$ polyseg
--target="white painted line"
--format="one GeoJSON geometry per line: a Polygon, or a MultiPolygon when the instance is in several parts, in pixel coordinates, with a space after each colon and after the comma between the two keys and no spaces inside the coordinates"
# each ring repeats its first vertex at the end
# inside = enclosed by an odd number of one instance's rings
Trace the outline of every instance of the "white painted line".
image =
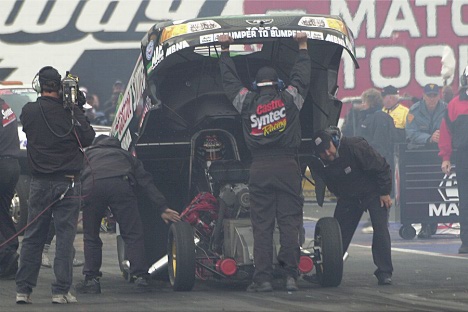
{"type": "MultiPolygon", "coordinates": [[[[413,254],[424,255],[437,257],[448,258],[457,259],[468,260],[468,257],[465,256],[449,255],[439,253],[423,251],[399,248],[392,248],[392,251],[413,254]]],[[[362,245],[356,244],[351,244],[351,246],[364,248],[369,249],[371,249],[371,246],[362,245]]]]}

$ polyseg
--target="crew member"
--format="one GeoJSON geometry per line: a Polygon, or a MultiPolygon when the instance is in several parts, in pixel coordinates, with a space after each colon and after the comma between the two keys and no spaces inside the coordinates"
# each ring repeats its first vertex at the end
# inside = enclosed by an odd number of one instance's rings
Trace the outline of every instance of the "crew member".
{"type": "Polygon", "coordinates": [[[468,253],[468,134],[468,65],[460,77],[460,90],[459,95],[453,98],[448,105],[447,114],[441,122],[439,144],[439,156],[443,159],[441,168],[444,173],[448,175],[451,173],[451,158],[453,153],[456,167],[456,176],[459,200],[460,237],[462,244],[458,251],[461,255],[468,253]]]}
{"type": "Polygon", "coordinates": [[[97,294],[102,293],[99,280],[102,275],[100,269],[102,262],[102,242],[99,236],[101,221],[109,206],[118,223],[120,231],[126,247],[126,251],[130,265],[130,274],[137,277],[135,282],[138,289],[143,290],[148,288],[148,273],[149,266],[146,260],[143,227],[138,208],[136,191],[138,189],[145,193],[152,202],[165,222],[176,222],[180,220],[179,213],[168,208],[166,200],[153,183],[151,174],[144,170],[142,162],[138,159],[132,156],[130,152],[123,150],[118,139],[102,135],[95,139],[95,144],[86,150],[86,158],[82,176],[83,194],[87,194],[84,200],[83,217],[84,248],[85,262],[83,273],[86,278],[75,286],[78,293],[92,293],[97,294]]]}
{"type": "Polygon", "coordinates": [[[73,244],[75,238],[81,199],[81,186],[79,175],[83,165],[83,153],[81,148],[90,145],[94,139],[95,133],[85,116],[81,108],[73,103],[65,102],[59,94],[62,87],[60,74],[55,68],[48,66],[41,69],[37,75],[38,83],[34,87],[41,94],[35,102],[29,102],[24,106],[20,117],[27,140],[27,152],[31,175],[28,221],[30,225],[25,231],[20,254],[20,263],[16,278],[16,302],[21,304],[26,303],[31,303],[30,295],[36,285],[41,263],[43,249],[48,233],[51,220],[53,213],[56,232],[56,250],[54,262],[54,273],[55,279],[52,284],[52,303],[73,303],[78,300],[69,292],[72,285],[74,249],[73,244]]]}
{"type": "Polygon", "coordinates": [[[398,102],[399,100],[399,95],[398,89],[391,85],[389,85],[382,90],[381,94],[383,98],[383,106],[382,110],[388,114],[393,118],[396,131],[394,138],[394,143],[405,143],[406,139],[405,129],[407,116],[409,111],[409,109],[398,102]]]}
{"type": "Polygon", "coordinates": [[[392,186],[391,171],[390,166],[383,157],[362,138],[358,137],[342,137],[338,129],[319,130],[314,134],[313,141],[315,156],[311,162],[312,172],[323,180],[329,189],[338,199],[334,214],[341,227],[343,246],[343,252],[346,252],[364,211],[369,212],[373,229],[372,254],[377,269],[374,273],[378,280],[378,285],[390,285],[393,269],[391,257],[391,242],[388,227],[388,211],[392,204],[390,194],[392,186]]]}
{"type": "Polygon", "coordinates": [[[293,37],[298,43],[298,56],[290,74],[290,85],[283,89],[276,70],[270,67],[264,67],[257,71],[255,84],[259,92],[253,92],[244,87],[238,77],[235,66],[229,55],[229,46],[234,40],[226,34],[217,37],[222,49],[220,67],[224,89],[228,98],[241,115],[245,140],[252,155],[249,184],[251,217],[254,239],[254,258],[255,270],[252,283],[246,290],[252,292],[261,292],[272,291],[273,234],[276,220],[279,226],[281,247],[277,257],[279,263],[286,273],[286,290],[291,291],[297,290],[298,264],[300,253],[299,234],[303,216],[303,200],[301,196],[301,175],[297,157],[297,151],[301,142],[301,130],[299,115],[309,88],[311,72],[311,62],[307,50],[307,37],[305,33],[298,33],[293,37]]]}
{"type": "Polygon", "coordinates": [[[0,245],[6,244],[0,248],[0,279],[13,279],[18,267],[18,256],[17,251],[19,243],[16,237],[8,243],[5,242],[16,235],[16,229],[10,214],[10,208],[16,185],[19,178],[20,168],[18,160],[20,149],[18,134],[18,128],[17,117],[9,105],[4,100],[0,98],[0,104],[2,115],[2,124],[0,128],[0,227],[0,245]]]}

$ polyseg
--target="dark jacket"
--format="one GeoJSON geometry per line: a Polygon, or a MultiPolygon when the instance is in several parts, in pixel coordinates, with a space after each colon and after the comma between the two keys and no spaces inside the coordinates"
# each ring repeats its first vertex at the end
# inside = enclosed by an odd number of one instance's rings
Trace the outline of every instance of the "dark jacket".
{"type": "Polygon", "coordinates": [[[27,140],[27,150],[29,163],[31,170],[32,176],[44,176],[70,174],[78,174],[82,168],[83,160],[83,153],[79,148],[89,146],[92,142],[95,136],[95,132],[79,107],[75,105],[73,110],[74,114],[75,125],[72,125],[72,115],[70,110],[63,108],[62,100],[50,97],[45,97],[41,96],[34,102],[27,103],[23,108],[20,118],[23,125],[23,130],[26,134],[27,140]]]}
{"type": "Polygon", "coordinates": [[[111,137],[100,140],[97,144],[86,149],[85,153],[87,157],[84,162],[84,168],[81,177],[84,192],[93,188],[93,183],[99,183],[98,180],[114,177],[128,177],[130,183],[143,192],[153,203],[162,214],[167,207],[168,209],[167,201],[153,183],[152,175],[144,169],[141,161],[122,148],[118,139],[111,137]]]}
{"type": "Polygon", "coordinates": [[[374,195],[378,196],[390,194],[392,187],[391,171],[389,165],[384,158],[373,149],[363,138],[357,137],[343,137],[338,148],[339,157],[329,163],[322,160],[318,157],[314,157],[311,163],[312,171],[324,181],[329,190],[339,198],[345,198],[362,199],[366,197],[374,195]]]}
{"type": "Polygon", "coordinates": [[[375,107],[361,112],[364,117],[360,124],[357,136],[360,136],[367,140],[368,143],[389,161],[393,158],[395,126],[392,117],[381,110],[381,107],[375,107]]]}
{"type": "Polygon", "coordinates": [[[18,134],[18,126],[17,117],[11,108],[4,100],[0,98],[0,107],[2,111],[2,124],[0,127],[0,157],[11,157],[15,158],[19,157],[20,150],[20,146],[18,134]]]}
{"type": "Polygon", "coordinates": [[[243,86],[239,78],[233,61],[229,56],[229,52],[222,52],[220,60],[220,66],[224,89],[228,98],[232,101],[235,108],[241,115],[243,122],[243,132],[248,148],[253,152],[263,149],[297,149],[301,143],[301,127],[299,117],[299,112],[302,108],[309,87],[311,71],[311,64],[309,55],[306,50],[300,50],[295,64],[290,72],[290,84],[283,92],[272,88],[261,88],[259,93],[250,91],[243,86]]]}

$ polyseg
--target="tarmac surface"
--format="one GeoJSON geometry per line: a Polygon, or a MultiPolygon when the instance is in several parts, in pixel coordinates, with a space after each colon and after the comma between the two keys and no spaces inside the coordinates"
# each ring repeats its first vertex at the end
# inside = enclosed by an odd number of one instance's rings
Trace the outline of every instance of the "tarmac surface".
{"type": "MultiPolygon", "coordinates": [[[[460,241],[456,234],[437,234],[428,239],[403,240],[398,233],[401,224],[391,222],[392,252],[394,268],[393,286],[378,286],[377,281],[373,274],[375,267],[372,260],[371,249],[372,235],[363,233],[358,229],[348,251],[350,255],[344,266],[343,280],[340,286],[335,288],[323,288],[318,285],[301,280],[298,284],[301,289],[297,292],[287,292],[281,280],[275,281],[273,293],[248,293],[244,291],[250,282],[216,281],[197,281],[193,290],[189,292],[174,292],[166,281],[151,280],[151,291],[146,293],[138,293],[134,284],[127,283],[122,277],[117,261],[116,241],[115,234],[102,233],[101,237],[104,243],[101,286],[102,295],[77,294],[78,303],[65,305],[52,305],[51,300],[50,285],[53,278],[53,270],[46,268],[41,269],[37,286],[32,295],[33,305],[15,305],[15,281],[0,280],[0,311],[189,311],[382,311],[468,311],[468,255],[458,255],[460,241]]],[[[332,215],[334,205],[330,202],[320,209],[316,204],[308,203],[305,208],[305,220],[306,235],[311,238],[317,218],[332,215]]],[[[83,259],[82,234],[78,234],[75,241],[78,259],[83,259]]],[[[74,284],[82,279],[81,268],[74,268],[74,284]]],[[[53,260],[53,250],[50,254],[53,260]]],[[[362,223],[367,219],[366,214],[362,223]]]]}

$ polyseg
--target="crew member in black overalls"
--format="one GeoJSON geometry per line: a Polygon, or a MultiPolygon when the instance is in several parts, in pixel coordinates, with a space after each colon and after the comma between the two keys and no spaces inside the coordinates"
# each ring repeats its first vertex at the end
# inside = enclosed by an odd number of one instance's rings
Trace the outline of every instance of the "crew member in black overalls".
{"type": "Polygon", "coordinates": [[[118,222],[120,231],[126,247],[126,251],[130,265],[130,275],[137,277],[136,281],[137,289],[143,290],[148,289],[148,273],[149,266],[146,260],[143,227],[138,208],[136,192],[137,188],[146,194],[165,222],[176,222],[180,220],[178,212],[168,208],[166,200],[153,183],[151,174],[144,170],[142,162],[123,149],[118,139],[100,134],[91,147],[86,150],[86,158],[82,175],[82,181],[84,198],[83,217],[84,248],[85,264],[83,270],[85,277],[84,281],[78,283],[76,287],[77,293],[92,293],[97,294],[102,293],[99,280],[102,275],[100,269],[102,262],[102,241],[99,236],[101,221],[108,206],[118,222]]]}
{"type": "Polygon", "coordinates": [[[298,276],[298,263],[300,255],[299,232],[302,225],[303,211],[303,200],[301,196],[301,174],[297,159],[297,151],[301,142],[301,130],[299,114],[308,91],[311,73],[311,62],[307,50],[307,38],[305,33],[298,33],[293,37],[299,44],[298,56],[290,74],[290,85],[283,90],[276,71],[270,67],[263,67],[256,73],[256,84],[260,92],[253,92],[244,87],[238,77],[235,66],[229,55],[229,45],[234,40],[228,35],[221,35],[218,39],[222,49],[220,64],[223,85],[227,96],[242,117],[244,138],[252,155],[249,184],[251,216],[254,240],[254,257],[255,271],[252,284],[246,290],[253,292],[273,291],[271,284],[273,269],[272,265],[273,253],[273,234],[276,220],[279,226],[281,247],[277,259],[286,273],[286,287],[288,291],[297,290],[296,280],[298,276]]]}
{"type": "Polygon", "coordinates": [[[343,247],[343,252],[346,252],[364,211],[369,212],[373,229],[372,254],[377,269],[374,273],[378,280],[378,285],[390,285],[393,269],[391,257],[391,242],[388,227],[388,210],[392,204],[390,194],[392,187],[391,170],[389,165],[384,158],[361,137],[342,137],[337,128],[333,129],[321,130],[315,133],[313,139],[315,154],[310,164],[312,172],[323,180],[328,188],[338,199],[334,214],[341,228],[343,247]]]}
{"type": "Polygon", "coordinates": [[[456,176],[459,199],[459,207],[460,237],[462,244],[459,249],[460,254],[468,254],[468,65],[460,78],[460,90],[459,95],[453,98],[448,105],[446,117],[442,119],[440,130],[440,136],[438,144],[439,148],[439,155],[442,159],[441,170],[448,175],[451,173],[451,158],[453,153],[456,169],[456,176]]]}
{"type": "MultiPolygon", "coordinates": [[[[0,106],[2,114],[2,123],[0,127],[0,246],[16,234],[16,229],[10,214],[10,207],[20,172],[20,168],[18,160],[20,149],[18,134],[18,128],[17,117],[9,105],[4,100],[0,98],[0,106]]],[[[0,279],[11,279],[15,276],[18,266],[18,256],[17,251],[19,244],[18,239],[14,238],[4,246],[0,248],[0,279]]]]}

